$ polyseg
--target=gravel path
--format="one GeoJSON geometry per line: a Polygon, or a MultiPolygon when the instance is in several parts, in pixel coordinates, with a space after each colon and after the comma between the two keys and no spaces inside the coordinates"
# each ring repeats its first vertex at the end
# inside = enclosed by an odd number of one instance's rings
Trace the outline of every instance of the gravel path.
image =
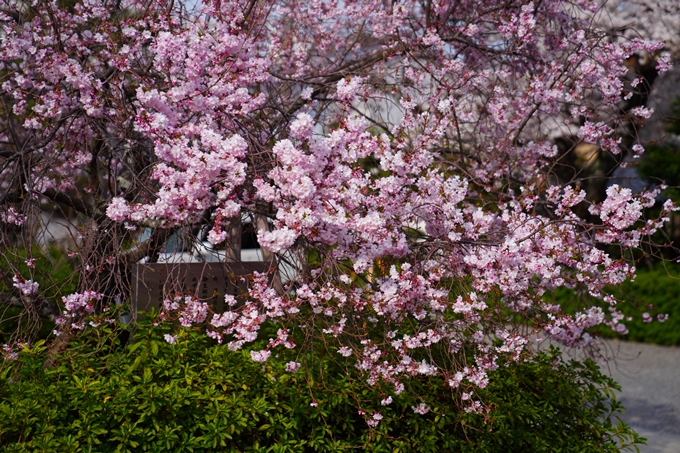
{"type": "Polygon", "coordinates": [[[600,361],[603,371],[611,375],[621,386],[620,400],[628,410],[621,418],[637,430],[639,434],[648,439],[648,446],[640,446],[641,453],[680,453],[680,348],[659,346],[637,343],[610,340],[605,343],[604,356],[608,359],[600,361]]]}

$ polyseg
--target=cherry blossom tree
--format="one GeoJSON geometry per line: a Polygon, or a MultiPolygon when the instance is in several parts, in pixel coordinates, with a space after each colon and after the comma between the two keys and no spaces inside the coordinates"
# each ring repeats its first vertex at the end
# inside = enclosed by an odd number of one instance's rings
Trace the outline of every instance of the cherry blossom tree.
{"type": "Polygon", "coordinates": [[[284,261],[296,271],[286,283],[255,273],[248,294],[226,297],[227,312],[217,312],[191,294],[166,300],[164,316],[177,316],[183,325],[200,324],[210,336],[236,350],[262,338],[261,326],[276,326],[265,348],[251,351],[253,360],[266,361],[277,347],[303,348],[309,338],[323,341],[331,352],[360,368],[369,383],[384,383],[399,395],[410,376],[435,376],[460,393],[468,411],[483,410],[470,392],[488,383],[487,372],[530,353],[529,337],[535,333],[577,348],[593,341],[587,329],[601,324],[625,333],[625,317],[605,288],[635,277],[635,262],[629,259],[662,226],[676,206],[666,201],[658,218],[644,219],[644,208],[655,205],[659,188],[639,193],[611,184],[600,201],[578,185],[579,168],[569,169],[567,155],[581,145],[594,145],[617,160],[629,144],[638,155],[644,147],[624,140],[652,110],[624,103],[641,89],[641,78],[629,76],[626,60],[639,54],[655,55],[655,72],[671,67],[664,45],[606,26],[608,10],[588,1],[316,0],[213,0],[191,6],[169,0],[72,0],[64,2],[4,0],[1,10],[0,220],[4,287],[2,303],[23,306],[28,314],[57,317],[62,337],[117,301],[129,300],[130,267],[144,257],[153,263],[169,237],[180,231],[200,231],[215,247],[238,248],[234,226],[250,216],[274,269],[284,261]],[[70,251],[77,263],[77,289],[55,305],[45,292],[50,284],[34,267],[46,211],[56,211],[76,227],[70,251]],[[605,302],[568,314],[548,296],[557,287],[575,288],[605,302]],[[565,151],[558,148],[560,136],[577,140],[565,151]]]}

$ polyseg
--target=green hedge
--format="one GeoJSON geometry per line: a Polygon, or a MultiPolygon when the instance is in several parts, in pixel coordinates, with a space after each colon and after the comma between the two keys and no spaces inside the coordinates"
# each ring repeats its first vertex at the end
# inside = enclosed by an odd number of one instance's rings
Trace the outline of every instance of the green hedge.
{"type": "MultiPolygon", "coordinates": [[[[603,337],[671,346],[680,346],[680,266],[667,263],[665,267],[659,264],[652,269],[639,269],[636,279],[632,282],[628,281],[615,288],[607,288],[606,291],[613,294],[623,302],[618,308],[632,319],[624,322],[629,332],[623,336],[606,327],[595,329],[594,333],[603,337]],[[656,317],[660,314],[668,315],[666,322],[659,322],[656,317]],[[652,322],[644,322],[642,314],[646,312],[651,316],[652,322]]],[[[606,311],[608,305],[589,296],[575,296],[573,292],[565,288],[559,288],[552,296],[556,302],[571,312],[585,306],[600,305],[606,311]]]]}
{"type": "Polygon", "coordinates": [[[641,441],[632,430],[610,414],[621,407],[614,398],[615,382],[600,373],[595,363],[560,362],[556,351],[542,353],[532,360],[500,368],[491,375],[490,385],[476,395],[491,409],[482,415],[464,413],[458,396],[435,379],[413,379],[407,382],[407,390],[388,406],[379,405],[388,390],[367,386],[349,364],[321,352],[297,359],[306,363],[297,373],[285,372],[285,362],[295,358],[289,350],[263,364],[254,363],[247,352],[232,352],[206,338],[199,330],[180,329],[176,344],[170,345],[162,338],[173,326],[140,325],[133,335],[131,345],[124,348],[116,341],[116,331],[93,330],[75,340],[59,354],[50,353],[42,342],[20,353],[18,360],[6,360],[0,374],[0,452],[330,452],[341,451],[404,452],[615,452],[623,445],[641,441]],[[360,411],[380,413],[385,417],[377,427],[370,429],[360,411]],[[415,414],[410,407],[424,402],[433,409],[424,416],[415,414]]]}
{"type": "Polygon", "coordinates": [[[665,345],[680,345],[680,267],[670,265],[666,268],[658,264],[655,269],[640,271],[635,281],[626,283],[621,287],[622,297],[626,297],[635,308],[632,312],[633,319],[627,323],[629,332],[627,336],[629,341],[637,341],[665,345]],[[661,314],[667,314],[668,318],[664,323],[658,322],[654,315],[654,321],[647,323],[643,322],[641,314],[645,312],[652,315],[661,314]]]}

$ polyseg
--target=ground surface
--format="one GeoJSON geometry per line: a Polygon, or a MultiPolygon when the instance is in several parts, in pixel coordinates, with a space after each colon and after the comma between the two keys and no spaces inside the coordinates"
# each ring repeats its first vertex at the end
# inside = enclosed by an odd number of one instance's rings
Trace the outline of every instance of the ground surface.
{"type": "Polygon", "coordinates": [[[611,375],[622,387],[620,399],[628,410],[621,418],[632,426],[639,434],[648,439],[648,445],[640,447],[641,453],[680,453],[680,348],[657,346],[646,344],[608,340],[603,351],[606,360],[601,360],[603,370],[611,375]]]}

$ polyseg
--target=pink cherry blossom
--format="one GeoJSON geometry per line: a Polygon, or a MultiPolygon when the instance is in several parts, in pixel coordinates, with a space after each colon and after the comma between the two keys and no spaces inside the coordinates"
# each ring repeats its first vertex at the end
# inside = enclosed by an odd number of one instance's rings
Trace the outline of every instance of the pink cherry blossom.
{"type": "Polygon", "coordinates": [[[267,361],[271,354],[271,352],[266,350],[262,350],[264,351],[251,351],[250,354],[253,361],[258,362],[263,362],[267,361]]]}
{"type": "MultiPolygon", "coordinates": [[[[591,328],[602,325],[624,333],[626,316],[619,300],[605,290],[635,277],[635,262],[620,257],[636,256],[679,208],[667,200],[656,218],[645,218],[645,210],[656,205],[661,188],[639,192],[600,179],[591,186],[588,165],[604,154],[643,153],[637,125],[654,113],[636,94],[650,82],[625,64],[632,58],[650,58],[660,73],[670,67],[670,53],[661,41],[646,41],[619,20],[627,13],[593,3],[558,0],[489,4],[467,0],[429,2],[361,0],[347,2],[206,0],[190,8],[183,2],[125,0],[119,5],[77,0],[69,3],[33,2],[30,15],[0,15],[3,37],[0,56],[3,78],[0,93],[8,106],[0,121],[0,219],[2,255],[33,263],[30,248],[63,223],[69,258],[77,261],[78,292],[63,297],[59,335],[104,322],[94,318],[104,307],[135,300],[128,276],[137,265],[171,258],[194,259],[196,247],[215,246],[215,256],[225,256],[225,276],[241,260],[239,224],[256,236],[269,272],[237,276],[238,293],[224,296],[223,311],[187,290],[163,292],[162,318],[205,330],[207,335],[234,351],[264,340],[263,350],[249,351],[253,360],[264,363],[277,348],[300,349],[319,340],[340,361],[359,370],[369,385],[385,384],[399,396],[411,377],[437,377],[458,393],[471,413],[485,409],[472,396],[475,388],[487,387],[491,370],[531,355],[530,334],[546,335],[572,348],[592,344],[591,328]],[[573,314],[553,302],[551,292],[562,286],[601,300],[608,309],[588,304],[573,314]]],[[[20,276],[15,261],[5,260],[24,303],[47,300],[48,289],[20,276]]],[[[380,413],[366,413],[368,424],[376,427],[380,413]]],[[[425,403],[412,407],[420,415],[430,410],[425,403]]],[[[301,365],[290,361],[285,368],[294,373],[301,365]]]]}
{"type": "Polygon", "coordinates": [[[423,403],[420,403],[420,404],[416,406],[412,406],[412,410],[416,413],[422,415],[423,415],[429,412],[430,410],[429,406],[423,403]]]}
{"type": "Polygon", "coordinates": [[[291,373],[296,373],[299,369],[301,366],[302,365],[298,362],[291,361],[287,363],[285,368],[286,370],[287,371],[291,373]]]}
{"type": "Polygon", "coordinates": [[[13,278],[14,285],[13,286],[19,289],[23,295],[32,295],[38,293],[39,283],[32,280],[25,280],[16,274],[13,278]]]}

